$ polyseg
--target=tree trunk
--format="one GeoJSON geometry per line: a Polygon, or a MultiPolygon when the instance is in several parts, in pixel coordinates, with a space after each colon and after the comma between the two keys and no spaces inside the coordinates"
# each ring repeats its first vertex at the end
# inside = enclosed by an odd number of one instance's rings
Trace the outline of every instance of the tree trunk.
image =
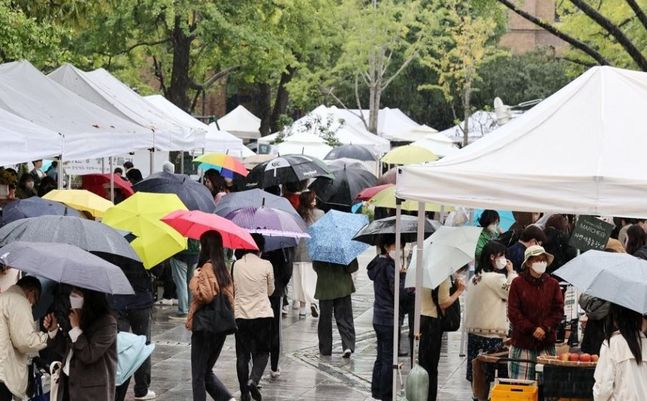
{"type": "Polygon", "coordinates": [[[257,100],[256,98],[257,112],[261,121],[260,130],[261,136],[265,136],[271,133],[270,125],[271,111],[271,86],[266,83],[261,83],[257,85],[257,100]]]}
{"type": "Polygon", "coordinates": [[[467,81],[465,84],[463,99],[464,122],[463,131],[463,147],[469,145],[469,122],[471,115],[471,82],[467,81]]]}
{"type": "Polygon", "coordinates": [[[369,121],[369,131],[377,135],[378,133],[378,121],[380,105],[381,96],[381,92],[380,88],[381,86],[378,82],[376,85],[371,87],[370,94],[371,102],[370,100],[369,121]]]}
{"type": "Polygon", "coordinates": [[[177,106],[186,112],[190,112],[191,102],[188,92],[191,86],[191,79],[189,75],[190,67],[190,52],[193,36],[185,34],[181,26],[180,16],[176,16],[174,27],[172,34],[173,54],[173,58],[171,76],[171,80],[167,95],[168,99],[177,106]]]}
{"type": "Polygon", "coordinates": [[[274,105],[270,119],[270,127],[272,132],[277,132],[279,129],[278,124],[280,116],[286,113],[289,99],[289,93],[286,88],[286,86],[292,79],[295,73],[296,69],[289,66],[286,71],[282,73],[277,91],[274,105]]]}

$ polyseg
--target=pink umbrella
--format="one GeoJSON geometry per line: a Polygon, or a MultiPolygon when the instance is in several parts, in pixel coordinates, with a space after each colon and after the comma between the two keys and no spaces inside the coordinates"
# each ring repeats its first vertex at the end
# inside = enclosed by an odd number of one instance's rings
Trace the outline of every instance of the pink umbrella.
{"type": "Polygon", "coordinates": [[[367,188],[362,191],[358,194],[357,195],[355,199],[358,200],[365,201],[370,199],[378,193],[385,189],[393,186],[393,184],[385,184],[367,188]]]}
{"type": "Polygon", "coordinates": [[[248,249],[259,250],[249,232],[229,220],[213,214],[203,212],[198,210],[190,211],[184,211],[181,210],[170,213],[161,220],[175,229],[185,237],[198,240],[204,232],[213,230],[219,232],[222,237],[224,247],[232,249],[248,249]]]}

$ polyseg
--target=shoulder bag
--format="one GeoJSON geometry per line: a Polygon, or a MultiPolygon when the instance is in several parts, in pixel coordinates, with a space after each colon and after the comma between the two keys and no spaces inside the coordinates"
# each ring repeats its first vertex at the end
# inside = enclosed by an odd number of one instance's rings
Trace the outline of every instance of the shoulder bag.
{"type": "MultiPolygon", "coordinates": [[[[441,321],[441,329],[445,332],[452,332],[456,331],[460,328],[461,318],[461,313],[460,300],[458,299],[448,308],[443,311],[439,304],[439,296],[438,294],[439,288],[432,290],[432,299],[437,308],[438,313],[438,317],[441,321]]],[[[450,295],[453,295],[457,289],[452,278],[451,282],[450,295]]]]}

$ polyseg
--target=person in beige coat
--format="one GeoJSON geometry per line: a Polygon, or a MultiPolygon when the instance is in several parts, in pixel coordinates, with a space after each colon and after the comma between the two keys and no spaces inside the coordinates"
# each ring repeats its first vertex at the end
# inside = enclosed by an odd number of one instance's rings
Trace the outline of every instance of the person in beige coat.
{"type": "MultiPolygon", "coordinates": [[[[16,285],[12,286],[0,295],[0,401],[11,401],[13,397],[20,398],[25,398],[28,382],[28,368],[29,358],[47,346],[49,337],[47,333],[41,332],[37,329],[32,316],[32,306],[36,304],[40,296],[41,290],[41,285],[37,278],[27,276],[18,281],[16,285]]],[[[46,329],[55,331],[57,327],[52,315],[48,315],[45,319],[46,329]]]]}
{"type": "MultiPolygon", "coordinates": [[[[269,297],[274,291],[274,277],[272,264],[268,261],[261,259],[258,253],[250,251],[236,251],[237,258],[232,267],[232,274],[235,291],[235,316],[238,329],[236,336],[237,372],[241,393],[241,401],[249,401],[250,397],[258,401],[262,399],[258,385],[268,362],[273,318],[274,314],[269,297]],[[252,363],[251,374],[249,367],[250,359],[252,363]]],[[[252,234],[259,251],[264,248],[264,238],[258,234],[252,234]]]]}

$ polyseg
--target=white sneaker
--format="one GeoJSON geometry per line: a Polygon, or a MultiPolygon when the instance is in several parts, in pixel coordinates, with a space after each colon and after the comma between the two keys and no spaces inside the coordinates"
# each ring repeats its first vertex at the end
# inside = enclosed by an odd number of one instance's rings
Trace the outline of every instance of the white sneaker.
{"type": "Polygon", "coordinates": [[[342,357],[347,359],[351,357],[352,351],[349,349],[345,349],[347,350],[344,350],[342,357]]]}
{"type": "Polygon", "coordinates": [[[152,400],[156,398],[157,397],[156,393],[150,390],[148,390],[147,394],[143,396],[139,397],[134,397],[135,400],[152,400]]]}
{"type": "Polygon", "coordinates": [[[280,377],[281,373],[280,367],[279,369],[278,367],[277,371],[270,371],[270,375],[272,379],[276,379],[276,378],[280,377]]]}

